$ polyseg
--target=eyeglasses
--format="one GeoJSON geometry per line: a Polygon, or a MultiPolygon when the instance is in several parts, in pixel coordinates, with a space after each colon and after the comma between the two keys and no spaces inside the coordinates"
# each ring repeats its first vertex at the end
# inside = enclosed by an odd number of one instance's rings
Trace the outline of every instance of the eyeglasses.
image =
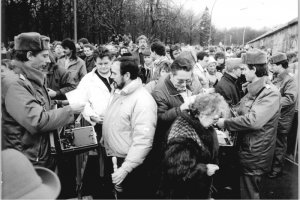
{"type": "Polygon", "coordinates": [[[177,79],[177,84],[181,84],[180,85],[184,83],[186,83],[188,85],[189,83],[190,85],[192,81],[190,79],[186,80],[180,79],[178,81],[177,79]]]}

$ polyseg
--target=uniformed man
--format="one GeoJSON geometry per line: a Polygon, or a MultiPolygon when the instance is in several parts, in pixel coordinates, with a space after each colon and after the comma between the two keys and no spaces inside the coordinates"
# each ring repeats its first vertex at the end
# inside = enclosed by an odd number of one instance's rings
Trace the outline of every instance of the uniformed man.
{"type": "Polygon", "coordinates": [[[270,171],[275,147],[277,126],[280,112],[280,94],[278,90],[268,79],[267,58],[267,54],[259,50],[252,50],[242,55],[243,62],[248,66],[243,66],[242,70],[248,83],[247,90],[247,94],[243,97],[237,110],[239,116],[227,119],[222,118],[216,123],[220,128],[224,128],[230,131],[238,131],[240,139],[239,159],[241,168],[240,183],[241,199],[260,199],[260,193],[259,195],[261,179],[264,174],[270,171]]]}
{"type": "Polygon", "coordinates": [[[284,159],[287,148],[287,136],[292,126],[295,110],[296,106],[297,94],[296,80],[289,75],[288,68],[288,62],[287,57],[285,53],[277,53],[270,57],[271,66],[271,70],[276,77],[272,82],[280,91],[282,97],[281,100],[281,112],[278,124],[276,145],[271,172],[268,175],[269,178],[275,178],[282,174],[282,170],[284,163],[284,159]]]}
{"type": "Polygon", "coordinates": [[[55,165],[55,161],[50,154],[50,150],[49,133],[60,127],[64,126],[69,123],[73,122],[74,118],[73,113],[80,113],[83,109],[85,105],[71,105],[55,110],[50,110],[50,99],[45,86],[46,81],[43,74],[42,69],[50,62],[49,57],[49,38],[33,31],[28,33],[22,33],[15,37],[15,56],[16,60],[13,61],[14,69],[14,73],[10,73],[1,79],[2,89],[2,149],[13,148],[23,152],[32,163],[37,166],[41,166],[53,169],[55,165]]]}

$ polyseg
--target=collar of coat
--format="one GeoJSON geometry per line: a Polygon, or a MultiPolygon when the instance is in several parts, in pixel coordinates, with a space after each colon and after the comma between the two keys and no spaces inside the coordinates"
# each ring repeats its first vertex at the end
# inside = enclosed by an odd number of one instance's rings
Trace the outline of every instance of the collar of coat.
{"type": "Polygon", "coordinates": [[[212,131],[213,132],[214,132],[214,128],[212,127],[204,128],[201,124],[199,120],[192,117],[188,112],[184,111],[182,112],[181,112],[179,117],[178,117],[174,123],[173,127],[172,127],[168,136],[168,141],[173,138],[180,137],[185,137],[190,138],[197,142],[200,147],[203,146],[203,143],[212,145],[213,141],[212,131]]]}
{"type": "Polygon", "coordinates": [[[163,62],[167,62],[170,60],[165,56],[159,56],[158,59],[157,58],[154,62],[153,61],[154,65],[159,65],[163,62]]]}
{"type": "Polygon", "coordinates": [[[91,62],[95,60],[94,59],[93,55],[89,56],[88,55],[85,59],[85,61],[91,62]]]}
{"type": "Polygon", "coordinates": [[[278,74],[277,79],[278,77],[278,81],[282,81],[285,77],[289,75],[288,71],[286,70],[282,71],[282,72],[278,74]]]}
{"type": "Polygon", "coordinates": [[[14,69],[15,73],[20,74],[22,74],[24,76],[28,79],[35,82],[36,83],[40,86],[43,86],[45,81],[45,77],[43,72],[36,69],[30,66],[29,66],[22,62],[13,60],[12,64],[15,66],[14,69]]]}
{"type": "Polygon", "coordinates": [[[232,76],[226,72],[224,72],[223,77],[227,79],[231,82],[234,83],[237,81],[237,78],[236,78],[232,76]]]}
{"type": "MultiPolygon", "coordinates": [[[[170,96],[175,96],[180,95],[180,94],[174,86],[170,79],[170,76],[172,75],[167,75],[164,81],[164,82],[166,86],[167,92],[168,92],[170,96]]],[[[191,92],[190,87],[187,85],[187,88],[188,92],[192,93],[191,92]]]]}
{"type": "MultiPolygon", "coordinates": [[[[78,56],[77,59],[70,59],[70,62],[69,62],[67,67],[69,68],[70,66],[75,65],[81,61],[79,60],[81,60],[78,56]]],[[[65,61],[67,58],[67,56],[65,56],[59,59],[59,60],[63,61],[64,64],[65,62],[65,61]]]]}
{"type": "Polygon", "coordinates": [[[259,80],[253,83],[248,84],[247,89],[250,95],[252,96],[256,96],[261,89],[266,86],[270,82],[267,76],[265,76],[260,78],[259,79],[259,80]]]}
{"type": "Polygon", "coordinates": [[[125,96],[130,94],[137,90],[138,88],[143,87],[142,82],[140,78],[136,78],[138,79],[133,80],[126,86],[121,90],[116,92],[119,93],[121,95],[125,96]]]}

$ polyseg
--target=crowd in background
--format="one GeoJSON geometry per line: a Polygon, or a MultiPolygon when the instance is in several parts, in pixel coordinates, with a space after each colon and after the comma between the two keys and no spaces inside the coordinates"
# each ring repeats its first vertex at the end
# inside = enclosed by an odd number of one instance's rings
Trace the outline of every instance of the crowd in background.
{"type": "MultiPolygon", "coordinates": [[[[57,172],[63,187],[71,181],[65,175],[69,169],[65,166],[70,158],[58,159],[51,156],[48,136],[50,132],[74,122],[74,115],[81,114],[89,125],[94,126],[99,144],[96,150],[97,169],[92,176],[96,177],[99,184],[92,193],[95,198],[113,198],[112,190],[116,185],[122,186],[122,190],[116,192],[119,198],[211,198],[213,194],[213,176],[219,169],[221,175],[223,165],[219,151],[217,131],[238,132],[239,150],[234,151],[234,166],[237,171],[229,171],[239,186],[229,185],[229,189],[240,191],[240,198],[258,198],[261,179],[263,174],[268,174],[269,178],[275,178],[282,174],[285,154],[291,154],[294,141],[290,135],[296,132],[291,128],[296,121],[298,91],[297,87],[298,67],[297,52],[274,52],[263,47],[258,50],[248,45],[226,47],[222,45],[206,47],[177,44],[165,44],[158,39],[149,40],[143,34],[134,42],[129,35],[113,35],[110,43],[104,45],[92,44],[85,38],[78,39],[78,44],[68,38],[50,43],[49,38],[35,33],[24,33],[17,36],[14,42],[10,42],[7,49],[1,45],[2,115],[2,134],[3,148],[14,148],[24,153],[33,165],[45,167],[57,172]],[[40,52],[44,52],[44,58],[39,58],[40,52]],[[112,162],[112,157],[116,157],[116,163],[112,162]],[[54,104],[59,109],[52,110],[54,104]]],[[[63,190],[60,198],[71,197],[63,190]]]]}

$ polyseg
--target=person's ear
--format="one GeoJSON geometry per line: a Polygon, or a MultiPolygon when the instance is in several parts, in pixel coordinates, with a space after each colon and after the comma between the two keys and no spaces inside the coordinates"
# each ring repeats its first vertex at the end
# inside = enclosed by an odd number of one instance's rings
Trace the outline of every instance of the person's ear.
{"type": "Polygon", "coordinates": [[[34,57],[31,51],[28,51],[26,56],[28,60],[30,60],[34,57]]]}
{"type": "Polygon", "coordinates": [[[130,72],[126,72],[124,75],[125,82],[126,80],[127,82],[130,78],[130,72]]]}

